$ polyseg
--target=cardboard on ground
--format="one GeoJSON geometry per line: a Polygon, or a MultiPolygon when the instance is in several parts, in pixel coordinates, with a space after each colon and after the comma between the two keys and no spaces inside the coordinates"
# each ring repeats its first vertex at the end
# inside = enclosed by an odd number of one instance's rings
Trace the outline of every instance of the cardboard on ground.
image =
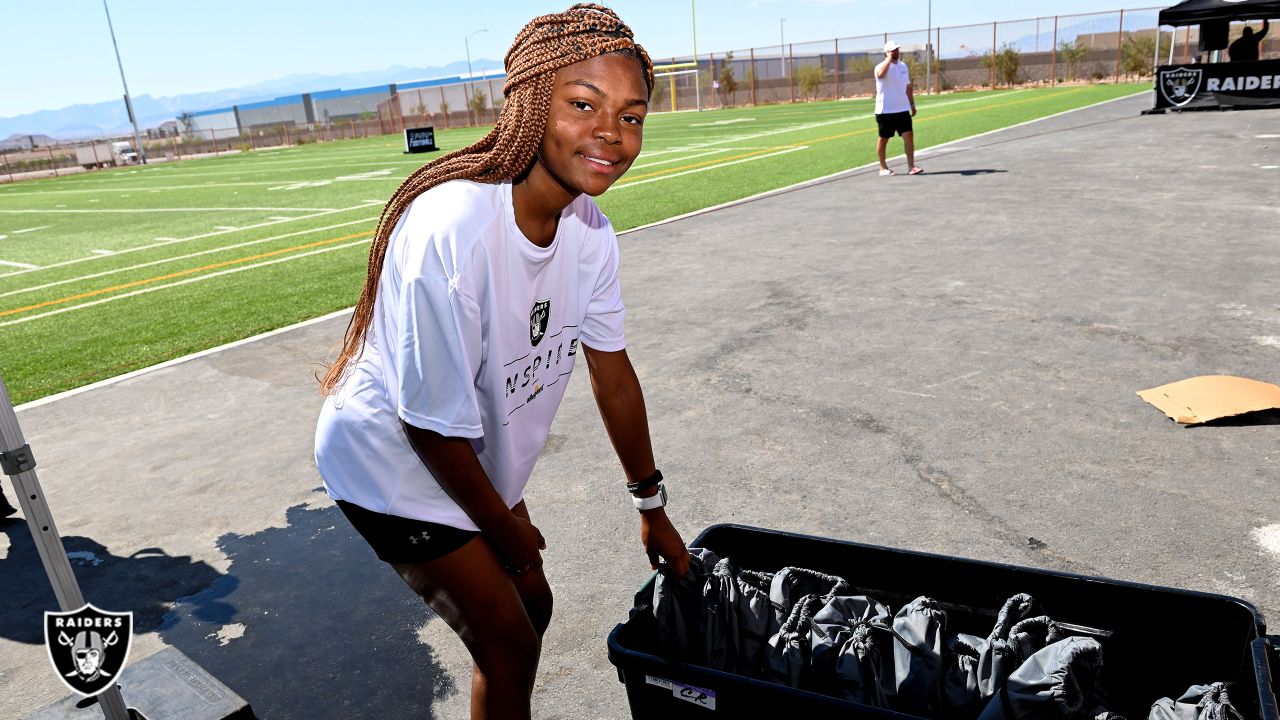
{"type": "Polygon", "coordinates": [[[1179,424],[1198,424],[1257,411],[1280,408],[1280,386],[1260,381],[1235,376],[1216,375],[1195,377],[1137,392],[1139,397],[1158,408],[1179,424]]]}

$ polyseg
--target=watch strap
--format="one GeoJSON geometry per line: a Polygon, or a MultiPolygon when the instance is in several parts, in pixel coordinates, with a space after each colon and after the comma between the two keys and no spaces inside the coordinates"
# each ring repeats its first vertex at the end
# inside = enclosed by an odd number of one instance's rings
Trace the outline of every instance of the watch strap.
{"type": "Polygon", "coordinates": [[[663,507],[667,504],[668,497],[665,484],[659,482],[657,485],[658,490],[654,495],[647,497],[633,497],[632,501],[637,510],[641,512],[658,508],[663,507]]]}

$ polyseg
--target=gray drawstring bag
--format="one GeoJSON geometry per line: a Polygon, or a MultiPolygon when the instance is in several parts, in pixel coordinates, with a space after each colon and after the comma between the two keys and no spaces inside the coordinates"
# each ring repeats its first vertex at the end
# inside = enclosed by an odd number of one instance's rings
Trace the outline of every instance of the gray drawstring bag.
{"type": "Polygon", "coordinates": [[[769,640],[775,630],[771,630],[775,621],[774,610],[769,597],[774,574],[740,569],[736,577],[736,612],[739,637],[738,652],[738,667],[742,673],[750,677],[760,677],[764,666],[766,651],[769,647],[769,640]]]}
{"type": "Polygon", "coordinates": [[[1048,617],[1035,616],[1036,602],[1029,594],[1019,594],[1010,598],[1001,609],[994,627],[980,653],[978,671],[979,688],[983,698],[991,697],[1009,675],[1032,655],[1047,645],[1060,639],[1066,635],[1048,617]]]}
{"type": "Polygon", "coordinates": [[[659,564],[654,585],[652,609],[655,620],[655,638],[659,655],[668,661],[702,663],[704,650],[702,638],[705,632],[705,614],[703,596],[704,586],[719,559],[711,550],[689,547],[690,563],[688,571],[684,578],[678,579],[666,563],[659,564]]]}
{"type": "Polygon", "coordinates": [[[885,695],[887,679],[891,677],[892,651],[885,646],[886,642],[893,642],[890,626],[892,615],[886,606],[866,596],[834,596],[814,616],[810,639],[810,682],[814,690],[836,697],[879,707],[887,707],[885,695]]]}
{"type": "Polygon", "coordinates": [[[933,598],[919,597],[898,611],[893,620],[893,629],[896,640],[893,644],[892,656],[893,664],[892,685],[888,690],[890,707],[901,712],[930,717],[941,705],[940,694],[944,636],[947,621],[946,614],[933,598]]]}
{"type": "Polygon", "coordinates": [[[964,720],[977,717],[983,706],[983,698],[979,688],[978,677],[979,659],[986,644],[985,638],[967,634],[957,634],[949,637],[944,657],[941,684],[942,705],[945,709],[944,716],[964,720]]]}
{"type": "Polygon", "coordinates": [[[729,558],[723,558],[716,563],[704,584],[703,597],[704,632],[703,637],[703,657],[707,667],[740,675],[741,641],[741,632],[738,614],[741,600],[737,577],[738,572],[729,558]]]}
{"type": "Polygon", "coordinates": [[[1168,698],[1162,698],[1152,705],[1148,720],[1243,720],[1243,716],[1231,705],[1224,682],[1216,682],[1209,685],[1192,685],[1176,702],[1168,698]]]}
{"type": "Polygon", "coordinates": [[[804,681],[806,687],[810,655],[810,639],[814,615],[826,602],[821,596],[807,595],[795,601],[790,614],[769,641],[769,647],[766,653],[764,673],[765,679],[799,689],[804,681]]]}
{"type": "Polygon", "coordinates": [[[1122,720],[1107,711],[1098,680],[1103,664],[1100,644],[1092,638],[1069,637],[1047,646],[1034,654],[1010,675],[980,715],[979,720],[1122,720]]]}
{"type": "Polygon", "coordinates": [[[837,595],[849,594],[850,589],[846,581],[839,577],[804,568],[794,567],[785,567],[774,575],[770,587],[770,601],[774,607],[777,624],[771,628],[774,633],[791,614],[795,603],[800,599],[812,595],[822,598],[824,602],[837,595]]]}

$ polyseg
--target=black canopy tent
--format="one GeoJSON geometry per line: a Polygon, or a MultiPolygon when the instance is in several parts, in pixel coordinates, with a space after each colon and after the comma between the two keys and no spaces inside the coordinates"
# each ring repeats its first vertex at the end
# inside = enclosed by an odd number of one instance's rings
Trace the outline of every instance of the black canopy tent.
{"type": "MultiPolygon", "coordinates": [[[[1180,66],[1174,66],[1171,47],[1168,65],[1157,68],[1155,74],[1155,104],[1151,111],[1159,113],[1170,109],[1179,110],[1280,107],[1280,60],[1196,63],[1180,66]]],[[[1159,13],[1159,25],[1176,27],[1200,25],[1200,50],[1220,51],[1227,48],[1228,28],[1231,22],[1280,18],[1280,0],[1186,0],[1159,13]]],[[[1159,57],[1159,39],[1155,56],[1159,57]]]]}
{"type": "Polygon", "coordinates": [[[1178,5],[1162,10],[1159,14],[1159,25],[1177,27],[1215,21],[1241,21],[1280,18],[1280,0],[1186,0],[1178,5]]]}

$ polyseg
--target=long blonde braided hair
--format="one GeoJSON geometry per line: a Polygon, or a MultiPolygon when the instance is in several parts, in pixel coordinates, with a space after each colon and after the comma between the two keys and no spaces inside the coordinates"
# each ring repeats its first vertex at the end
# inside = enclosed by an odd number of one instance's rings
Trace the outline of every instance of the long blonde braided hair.
{"type": "Polygon", "coordinates": [[[504,58],[507,78],[502,91],[506,100],[494,127],[483,139],[468,147],[446,155],[417,169],[399,186],[383,210],[370,248],[367,274],[362,292],[346,331],[341,352],[321,380],[321,393],[332,394],[341,382],[349,365],[358,357],[371,324],[380,277],[391,234],[398,220],[415,198],[437,185],[457,178],[493,184],[520,177],[532,167],[546,126],[556,70],[606,53],[630,54],[639,60],[650,93],[653,86],[652,62],[643,48],[634,41],[632,31],[611,9],[597,4],[578,3],[564,12],[536,17],[521,30],[504,58]]]}

